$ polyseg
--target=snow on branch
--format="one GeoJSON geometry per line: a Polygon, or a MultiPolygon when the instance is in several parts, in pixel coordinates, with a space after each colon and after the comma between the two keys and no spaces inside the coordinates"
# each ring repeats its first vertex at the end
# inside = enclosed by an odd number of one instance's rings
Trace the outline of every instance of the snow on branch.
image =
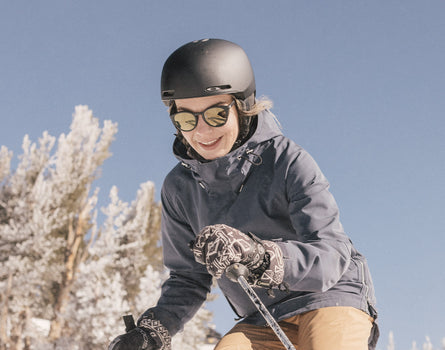
{"type": "MultiPolygon", "coordinates": [[[[412,341],[410,350],[445,350],[445,338],[442,339],[442,341],[441,348],[438,348],[434,347],[429,336],[425,336],[425,341],[420,349],[417,345],[416,341],[412,341]]],[[[386,347],[387,350],[395,350],[397,349],[395,345],[394,336],[394,334],[391,330],[389,333],[387,346],[386,347]]]]}
{"type": "Polygon", "coordinates": [[[1,146],[0,149],[0,185],[10,173],[10,166],[13,153],[8,150],[5,146],[1,146]]]}

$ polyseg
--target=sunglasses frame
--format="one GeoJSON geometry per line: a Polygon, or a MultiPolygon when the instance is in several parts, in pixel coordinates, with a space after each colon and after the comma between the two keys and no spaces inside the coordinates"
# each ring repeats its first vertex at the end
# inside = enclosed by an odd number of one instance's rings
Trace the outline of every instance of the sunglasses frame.
{"type": "Polygon", "coordinates": [[[199,115],[201,115],[203,120],[208,125],[212,127],[219,127],[223,126],[227,123],[228,117],[226,119],[224,123],[219,125],[212,125],[208,122],[206,116],[205,118],[205,113],[209,110],[215,108],[220,108],[224,110],[227,114],[228,115],[231,108],[234,104],[235,104],[236,100],[232,100],[231,104],[225,105],[219,105],[217,104],[209,107],[204,110],[205,111],[197,112],[185,111],[177,112],[170,114],[170,117],[175,127],[183,132],[187,132],[191,131],[195,129],[198,123],[198,119],[199,115]],[[193,128],[189,130],[183,130],[183,129],[179,127],[179,123],[175,121],[175,116],[181,113],[188,113],[192,115],[195,119],[195,124],[193,128]]]}

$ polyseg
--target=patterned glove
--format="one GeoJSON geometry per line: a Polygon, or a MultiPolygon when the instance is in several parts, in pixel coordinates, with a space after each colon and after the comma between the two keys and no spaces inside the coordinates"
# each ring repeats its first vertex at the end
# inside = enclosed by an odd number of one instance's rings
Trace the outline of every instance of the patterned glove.
{"type": "MultiPolygon", "coordinates": [[[[283,255],[282,251],[279,246],[275,243],[271,241],[263,240],[262,243],[265,249],[270,261],[264,272],[256,278],[253,284],[265,288],[280,287],[280,289],[283,284],[284,274],[284,266],[283,255]]],[[[288,287],[282,286],[286,289],[288,287]]]]}
{"type": "Polygon", "coordinates": [[[154,319],[152,313],[148,313],[147,315],[144,314],[138,322],[138,327],[134,328],[126,333],[119,336],[113,340],[113,342],[109,345],[108,350],[171,350],[171,338],[167,330],[158,320],[154,319]]]}
{"type": "Polygon", "coordinates": [[[220,224],[206,227],[200,232],[195,241],[192,248],[196,261],[206,266],[209,273],[216,278],[220,278],[225,272],[227,267],[235,263],[240,263],[246,266],[251,273],[248,279],[250,284],[268,288],[278,286],[283,282],[284,270],[283,256],[280,248],[274,242],[268,241],[261,241],[251,233],[246,234],[236,229],[226,225],[220,224]]]}

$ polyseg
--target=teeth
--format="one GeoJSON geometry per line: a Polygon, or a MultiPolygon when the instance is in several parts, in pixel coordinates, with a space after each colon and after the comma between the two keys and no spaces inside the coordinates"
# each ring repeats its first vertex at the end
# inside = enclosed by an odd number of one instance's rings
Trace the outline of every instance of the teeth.
{"type": "Polygon", "coordinates": [[[199,142],[202,144],[206,146],[212,145],[216,143],[218,140],[219,139],[217,139],[207,142],[199,142]]]}

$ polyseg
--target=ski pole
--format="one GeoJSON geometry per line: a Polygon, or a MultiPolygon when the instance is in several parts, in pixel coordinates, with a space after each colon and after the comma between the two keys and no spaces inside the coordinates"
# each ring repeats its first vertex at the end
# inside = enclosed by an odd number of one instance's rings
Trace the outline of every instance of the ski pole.
{"type": "Polygon", "coordinates": [[[259,312],[263,316],[267,323],[275,333],[282,343],[287,350],[296,350],[295,348],[277,322],[270,313],[265,306],[251,286],[247,283],[246,277],[250,274],[248,269],[244,264],[236,263],[229,266],[226,270],[226,275],[230,280],[234,282],[238,282],[239,284],[254,304],[259,312]]]}

